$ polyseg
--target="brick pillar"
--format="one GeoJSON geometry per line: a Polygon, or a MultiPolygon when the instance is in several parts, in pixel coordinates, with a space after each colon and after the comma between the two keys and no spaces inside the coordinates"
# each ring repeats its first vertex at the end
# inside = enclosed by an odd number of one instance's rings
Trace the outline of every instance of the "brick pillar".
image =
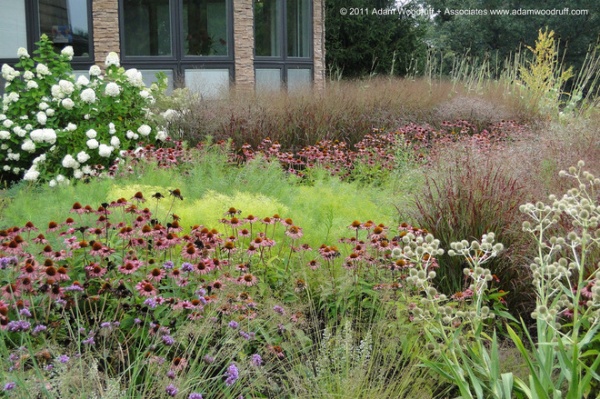
{"type": "Polygon", "coordinates": [[[233,0],[233,15],[234,37],[235,76],[235,87],[240,90],[245,91],[250,91],[254,90],[255,81],[254,64],[254,41],[253,18],[253,0],[233,0]]]}
{"type": "Polygon", "coordinates": [[[313,43],[314,55],[313,53],[314,61],[314,78],[313,87],[318,91],[325,89],[326,79],[325,46],[325,19],[324,0],[313,0],[313,43]]]}
{"type": "Polygon", "coordinates": [[[119,24],[118,0],[94,0],[92,3],[93,29],[95,63],[99,65],[103,64],[109,52],[115,52],[120,55],[119,24]]]}

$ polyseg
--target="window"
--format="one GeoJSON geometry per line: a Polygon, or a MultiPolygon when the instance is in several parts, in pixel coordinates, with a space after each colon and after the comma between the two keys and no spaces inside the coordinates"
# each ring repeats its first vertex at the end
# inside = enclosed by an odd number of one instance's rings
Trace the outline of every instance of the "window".
{"type": "Polygon", "coordinates": [[[228,55],[227,12],[225,0],[184,0],[183,5],[183,53],[187,56],[224,56],[228,55]]]}
{"type": "Polygon", "coordinates": [[[256,89],[261,90],[278,90],[283,87],[293,90],[311,85],[313,65],[312,52],[312,12],[310,0],[254,0],[255,63],[256,89]]]}
{"type": "Polygon", "coordinates": [[[191,90],[210,97],[222,91],[223,86],[229,86],[233,68],[232,45],[233,41],[232,20],[232,0],[120,0],[120,13],[122,64],[144,70],[170,70],[169,79],[172,88],[176,82],[186,84],[191,90]]]}
{"type": "Polygon", "coordinates": [[[27,48],[27,36],[26,23],[25,2],[13,1],[3,3],[3,9],[0,15],[0,58],[17,58],[17,48],[22,47],[27,48]]]}
{"type": "Polygon", "coordinates": [[[124,41],[122,50],[125,56],[169,56],[172,54],[171,25],[171,13],[169,0],[148,0],[144,1],[136,0],[125,0],[123,3],[122,19],[128,22],[124,24],[124,41]]]}
{"type": "Polygon", "coordinates": [[[310,42],[311,34],[310,23],[311,19],[310,10],[310,4],[309,0],[287,0],[287,57],[310,57],[310,42]]]}
{"type": "Polygon", "coordinates": [[[52,40],[57,51],[67,46],[73,46],[75,57],[85,57],[90,58],[91,50],[89,15],[88,2],[84,0],[77,1],[61,0],[38,0],[37,4],[39,31],[39,35],[46,34],[52,40]]]}
{"type": "Polygon", "coordinates": [[[254,8],[255,34],[255,56],[271,56],[278,57],[281,53],[281,40],[282,38],[280,24],[281,26],[281,2],[274,0],[256,0],[254,8]]]}

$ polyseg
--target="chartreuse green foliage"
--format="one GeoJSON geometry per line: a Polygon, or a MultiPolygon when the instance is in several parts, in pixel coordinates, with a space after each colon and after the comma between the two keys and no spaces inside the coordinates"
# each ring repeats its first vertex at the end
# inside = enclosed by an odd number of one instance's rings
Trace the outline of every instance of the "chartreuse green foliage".
{"type": "Polygon", "coordinates": [[[219,226],[225,212],[231,207],[241,210],[244,217],[250,214],[261,218],[275,214],[291,219],[306,230],[306,239],[311,245],[318,246],[332,237],[345,235],[348,231],[347,225],[354,220],[375,220],[389,223],[393,218],[393,208],[380,206],[386,199],[386,188],[380,187],[376,190],[328,177],[324,174],[310,186],[298,184],[297,179],[286,175],[278,166],[257,160],[238,168],[225,165],[219,154],[208,151],[206,158],[199,158],[184,176],[178,169],[157,169],[140,179],[134,175],[121,177],[115,180],[95,179],[88,184],[54,190],[44,187],[25,189],[19,185],[7,193],[7,197],[18,196],[18,200],[11,201],[4,213],[3,225],[16,225],[31,221],[35,224],[46,223],[48,219],[61,221],[70,216],[61,204],[71,204],[76,201],[98,207],[101,203],[121,197],[129,199],[138,191],[142,191],[149,200],[144,204],[153,212],[157,209],[157,217],[163,218],[169,209],[186,221],[186,229],[195,224],[201,224],[211,228],[219,226]],[[156,200],[149,197],[158,191],[168,197],[168,190],[180,188],[184,201],[156,200]],[[44,198],[44,213],[38,212],[40,195],[44,198]]]}
{"type": "MultiPolygon", "coordinates": [[[[560,104],[564,88],[568,80],[574,76],[573,68],[571,67],[565,70],[560,62],[558,44],[554,37],[554,31],[542,31],[540,28],[538,37],[536,41],[535,47],[526,46],[531,53],[534,59],[519,67],[520,80],[524,86],[524,94],[529,102],[529,106],[534,108],[544,114],[550,114],[554,115],[558,114],[560,104]]],[[[573,98],[570,100],[576,102],[582,98],[581,97],[573,98]]]]}
{"type": "Polygon", "coordinates": [[[0,171],[4,179],[11,180],[46,181],[52,186],[68,183],[70,179],[80,179],[101,174],[119,157],[120,151],[134,148],[140,142],[159,142],[167,139],[167,133],[159,125],[160,120],[150,110],[155,98],[166,87],[163,79],[149,89],[145,87],[141,73],[135,69],[124,70],[116,53],[111,53],[107,56],[105,73],[96,65],[92,66],[87,77],[82,75],[75,79],[71,64],[73,49],[69,45],[59,54],[54,51],[52,42],[43,34],[33,57],[22,47],[18,52],[19,60],[14,69],[5,63],[2,67],[2,76],[7,82],[0,112],[0,171]]]}

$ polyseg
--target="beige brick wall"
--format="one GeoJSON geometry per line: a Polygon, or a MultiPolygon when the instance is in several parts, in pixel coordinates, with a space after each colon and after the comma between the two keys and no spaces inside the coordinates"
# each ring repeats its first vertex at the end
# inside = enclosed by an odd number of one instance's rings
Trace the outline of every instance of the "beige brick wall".
{"type": "Polygon", "coordinates": [[[235,85],[236,89],[244,91],[250,91],[254,89],[255,74],[254,71],[254,41],[253,18],[253,0],[233,0],[233,5],[234,45],[235,67],[235,85]]]}
{"type": "Polygon", "coordinates": [[[118,0],[94,0],[92,3],[93,27],[94,49],[96,63],[100,65],[104,63],[106,57],[109,52],[115,52],[120,55],[119,27],[118,0]]]}
{"type": "Polygon", "coordinates": [[[326,77],[325,50],[325,21],[324,0],[313,0],[313,37],[314,59],[314,88],[319,91],[325,89],[326,77]]]}

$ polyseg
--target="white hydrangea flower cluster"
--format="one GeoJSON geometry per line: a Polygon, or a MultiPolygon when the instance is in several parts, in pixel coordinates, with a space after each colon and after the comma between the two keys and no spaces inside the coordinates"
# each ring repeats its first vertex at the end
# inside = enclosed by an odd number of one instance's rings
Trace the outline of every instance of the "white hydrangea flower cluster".
{"type": "MultiPolygon", "coordinates": [[[[47,52],[55,55],[55,59],[44,59],[36,63],[29,63],[20,71],[6,64],[2,65],[2,77],[6,82],[5,93],[2,97],[0,116],[0,168],[3,173],[13,174],[28,181],[47,180],[52,187],[68,184],[70,178],[78,179],[99,173],[95,165],[101,165],[106,171],[119,156],[121,152],[137,146],[138,140],[151,141],[165,141],[168,137],[167,130],[156,125],[150,107],[154,100],[154,89],[145,87],[142,72],[136,69],[122,70],[120,66],[119,56],[112,51],[106,58],[106,75],[98,65],[91,66],[87,75],[81,75],[74,79],[69,61],[73,59],[74,49],[68,45],[58,54],[47,52]],[[114,103],[124,104],[116,108],[127,109],[126,115],[115,114],[114,103]],[[37,102],[34,109],[23,111],[25,103],[30,107],[32,97],[37,102]]],[[[26,48],[22,48],[16,52],[20,59],[30,58],[26,48]]],[[[51,43],[42,41],[40,45],[51,47],[51,43]]]]}

